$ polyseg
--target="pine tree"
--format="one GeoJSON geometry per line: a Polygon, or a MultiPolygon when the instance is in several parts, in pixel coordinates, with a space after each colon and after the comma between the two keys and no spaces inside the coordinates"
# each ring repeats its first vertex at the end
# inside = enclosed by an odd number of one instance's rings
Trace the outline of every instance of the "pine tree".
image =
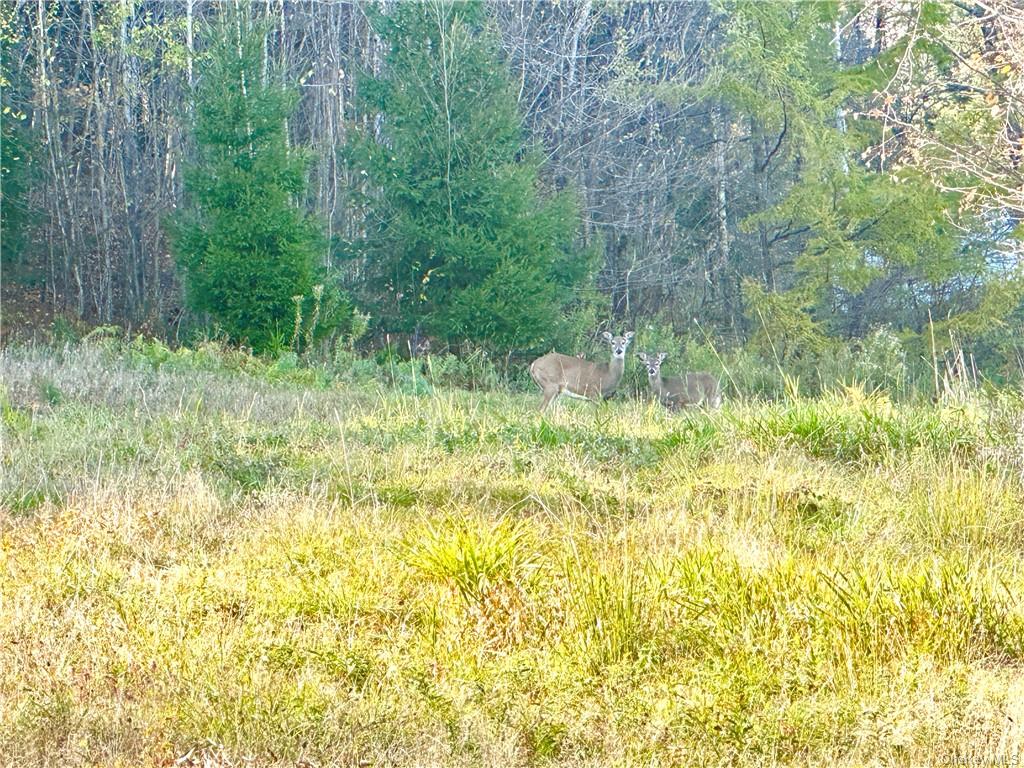
{"type": "Polygon", "coordinates": [[[317,256],[323,239],[317,223],[294,203],[304,193],[307,158],[304,152],[288,147],[284,124],[297,103],[297,93],[271,78],[262,78],[261,38],[246,29],[237,15],[214,29],[214,37],[205,70],[200,77],[194,99],[196,159],[185,171],[187,206],[174,220],[171,228],[173,251],[184,274],[188,304],[194,311],[208,315],[235,342],[246,342],[260,351],[289,342],[296,312],[294,296],[310,297],[315,280],[317,256]]]}
{"type": "Polygon", "coordinates": [[[383,75],[363,83],[364,96],[381,117],[379,133],[353,141],[351,159],[367,178],[366,190],[373,223],[361,247],[365,268],[362,289],[366,303],[389,329],[409,331],[417,327],[447,340],[472,340],[503,349],[538,347],[552,342],[567,328],[566,309],[589,274],[592,261],[572,248],[578,220],[574,199],[565,193],[544,198],[538,190],[539,157],[524,149],[521,122],[511,84],[480,3],[431,2],[398,4],[389,15],[376,18],[377,31],[389,44],[383,75]]]}

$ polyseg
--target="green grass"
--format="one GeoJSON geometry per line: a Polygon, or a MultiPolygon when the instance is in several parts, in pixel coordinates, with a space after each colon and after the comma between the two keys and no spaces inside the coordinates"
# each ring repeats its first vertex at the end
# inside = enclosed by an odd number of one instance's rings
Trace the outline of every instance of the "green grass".
{"type": "Polygon", "coordinates": [[[1020,399],[1010,392],[953,407],[897,404],[853,390],[774,403],[731,402],[719,413],[670,414],[646,402],[562,403],[544,419],[535,411],[540,396],[350,384],[212,348],[175,353],[138,342],[127,351],[89,344],[65,351],[9,350],[0,358],[0,766],[578,765],[864,766],[1008,763],[1024,749],[1024,531],[1020,399]]]}

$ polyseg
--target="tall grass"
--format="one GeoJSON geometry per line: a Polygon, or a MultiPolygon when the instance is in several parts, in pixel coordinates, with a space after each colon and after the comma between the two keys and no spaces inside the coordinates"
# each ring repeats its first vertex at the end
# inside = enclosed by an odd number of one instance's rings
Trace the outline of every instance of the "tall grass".
{"type": "Polygon", "coordinates": [[[719,413],[670,414],[647,402],[564,403],[542,418],[536,396],[351,379],[210,347],[189,351],[118,348],[100,341],[63,350],[29,349],[0,352],[0,766],[310,765],[909,765],[949,763],[965,755],[991,763],[1013,761],[1024,745],[1019,671],[1023,658],[1020,399],[1009,392],[945,406],[897,404],[855,388],[771,403],[731,402],[719,413]]]}

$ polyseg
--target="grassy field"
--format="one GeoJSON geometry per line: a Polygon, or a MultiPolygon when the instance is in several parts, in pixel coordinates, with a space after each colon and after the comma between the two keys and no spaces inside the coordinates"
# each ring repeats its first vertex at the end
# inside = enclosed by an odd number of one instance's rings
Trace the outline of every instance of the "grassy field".
{"type": "Polygon", "coordinates": [[[2,355],[2,463],[0,467],[0,764],[8,766],[169,766],[872,765],[1015,764],[1024,749],[1024,521],[1020,398],[1005,394],[954,406],[896,405],[853,389],[815,400],[727,404],[720,413],[672,415],[647,402],[563,403],[544,419],[534,410],[540,396],[435,390],[431,395],[302,380],[302,372],[219,364],[216,357],[161,361],[83,344],[67,351],[9,350],[2,355]]]}

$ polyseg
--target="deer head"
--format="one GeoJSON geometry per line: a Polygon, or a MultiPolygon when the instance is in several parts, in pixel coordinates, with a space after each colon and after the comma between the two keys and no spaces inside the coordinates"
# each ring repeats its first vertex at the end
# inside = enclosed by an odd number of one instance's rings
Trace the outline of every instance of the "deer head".
{"type": "Polygon", "coordinates": [[[656,379],[660,376],[660,368],[663,362],[667,357],[667,353],[661,352],[654,355],[649,355],[643,352],[639,352],[638,357],[644,365],[647,371],[649,377],[656,379]]]}
{"type": "Polygon", "coordinates": [[[618,360],[624,362],[626,351],[634,336],[634,332],[629,331],[620,336],[613,336],[609,331],[604,331],[601,336],[611,345],[612,357],[613,361],[618,360]]]}

